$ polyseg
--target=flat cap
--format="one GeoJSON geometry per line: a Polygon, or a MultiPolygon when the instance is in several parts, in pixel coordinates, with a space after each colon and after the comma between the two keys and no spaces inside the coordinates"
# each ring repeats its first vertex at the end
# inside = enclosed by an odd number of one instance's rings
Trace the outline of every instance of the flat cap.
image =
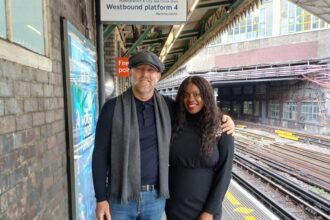
{"type": "Polygon", "coordinates": [[[157,70],[162,73],[164,71],[165,67],[164,65],[160,60],[157,55],[151,52],[147,51],[141,51],[143,52],[139,52],[131,56],[128,61],[129,61],[128,66],[130,69],[138,66],[143,64],[147,64],[152,66],[157,70]]]}

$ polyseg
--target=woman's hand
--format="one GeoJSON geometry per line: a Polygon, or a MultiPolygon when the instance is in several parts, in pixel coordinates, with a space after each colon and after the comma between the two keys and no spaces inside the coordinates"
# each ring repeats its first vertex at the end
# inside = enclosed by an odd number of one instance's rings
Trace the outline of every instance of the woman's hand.
{"type": "Polygon", "coordinates": [[[209,213],[205,212],[204,212],[199,216],[198,220],[213,220],[213,215],[209,213]]]}
{"type": "Polygon", "coordinates": [[[221,126],[222,132],[229,134],[233,134],[235,130],[235,126],[234,122],[231,117],[227,115],[223,115],[222,120],[221,118],[222,123],[221,126]]]}

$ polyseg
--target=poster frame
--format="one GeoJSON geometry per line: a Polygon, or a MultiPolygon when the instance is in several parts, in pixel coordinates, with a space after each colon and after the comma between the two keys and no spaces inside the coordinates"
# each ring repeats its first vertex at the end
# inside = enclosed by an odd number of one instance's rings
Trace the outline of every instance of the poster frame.
{"type": "MultiPolygon", "coordinates": [[[[77,181],[75,177],[76,175],[75,164],[74,133],[73,110],[74,106],[72,106],[71,76],[69,46],[69,27],[73,28],[82,38],[85,43],[93,48],[96,54],[96,49],[92,43],[84,36],[80,33],[76,27],[65,18],[61,16],[61,30],[62,52],[62,67],[63,73],[64,105],[65,120],[66,132],[66,139],[67,161],[68,192],[69,214],[69,219],[78,219],[77,210],[79,207],[76,201],[76,185],[77,181]]],[[[97,56],[95,56],[95,60],[96,90],[96,100],[98,100],[98,96],[99,94],[97,82],[98,81],[97,68],[97,56]]],[[[97,109],[95,109],[96,114],[95,117],[98,118],[98,102],[96,102],[97,109]]],[[[95,205],[97,203],[93,201],[95,205]]]]}

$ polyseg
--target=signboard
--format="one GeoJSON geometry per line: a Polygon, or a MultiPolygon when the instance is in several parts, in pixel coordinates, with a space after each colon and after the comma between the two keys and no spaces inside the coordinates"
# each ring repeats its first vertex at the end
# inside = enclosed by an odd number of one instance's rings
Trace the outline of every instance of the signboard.
{"type": "Polygon", "coordinates": [[[117,76],[120,77],[128,77],[129,75],[128,61],[128,57],[118,57],[116,58],[116,62],[117,76]]]}
{"type": "Polygon", "coordinates": [[[92,174],[91,163],[94,144],[96,124],[98,115],[98,91],[96,55],[96,49],[72,24],[65,20],[62,21],[65,65],[64,70],[65,84],[67,132],[69,151],[70,177],[71,201],[71,211],[72,219],[95,219],[95,208],[96,204],[92,179],[92,174]]]}
{"type": "Polygon", "coordinates": [[[101,22],[118,23],[141,24],[174,24],[185,23],[187,15],[187,0],[100,0],[101,22]]]}

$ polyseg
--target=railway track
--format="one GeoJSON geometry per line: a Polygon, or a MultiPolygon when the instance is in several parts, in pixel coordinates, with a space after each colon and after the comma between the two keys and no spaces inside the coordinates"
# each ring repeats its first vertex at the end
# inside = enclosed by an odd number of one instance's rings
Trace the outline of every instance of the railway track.
{"type": "Polygon", "coordinates": [[[310,149],[294,146],[287,143],[279,143],[273,138],[247,131],[238,130],[235,139],[236,150],[249,155],[275,169],[285,172],[298,179],[310,185],[323,189],[328,192],[330,192],[330,155],[310,149]]]}
{"type": "MultiPolygon", "coordinates": [[[[323,135],[314,135],[300,132],[296,131],[291,131],[294,136],[298,137],[298,141],[303,143],[316,145],[326,149],[330,149],[330,137],[323,135]]],[[[237,121],[237,123],[242,124],[244,124],[251,128],[254,128],[260,130],[266,131],[272,133],[273,133],[275,129],[284,129],[279,127],[275,128],[271,126],[267,125],[258,124],[250,122],[242,121],[237,121]]]]}
{"type": "Polygon", "coordinates": [[[232,172],[232,178],[237,181],[237,183],[247,190],[252,194],[270,210],[281,219],[291,220],[295,220],[297,218],[289,212],[284,208],[276,201],[272,199],[256,187],[251,184],[245,180],[240,175],[235,173],[236,172],[232,172]]]}
{"type": "Polygon", "coordinates": [[[330,212],[329,201],[307,191],[302,189],[298,186],[290,181],[282,177],[271,170],[245,158],[241,155],[235,154],[235,165],[247,172],[255,178],[261,180],[260,182],[268,187],[271,186],[276,192],[280,192],[282,194],[280,200],[271,199],[271,196],[263,194],[260,190],[256,189],[256,184],[251,184],[251,178],[249,181],[245,181],[241,173],[237,173],[237,167],[234,169],[233,178],[239,182],[242,186],[246,188],[282,219],[330,219],[330,212]],[[296,208],[290,208],[294,211],[286,211],[288,197],[295,204],[296,208]]]}
{"type": "Polygon", "coordinates": [[[325,148],[330,149],[330,138],[324,137],[325,136],[315,135],[311,135],[300,133],[294,133],[298,138],[299,136],[300,142],[311,144],[314,144],[325,148]]]}
{"type": "Polygon", "coordinates": [[[302,181],[311,186],[314,186],[318,188],[323,189],[328,192],[330,192],[330,184],[328,180],[329,178],[325,175],[324,177],[317,169],[313,170],[308,164],[308,168],[304,167],[304,165],[297,164],[292,162],[291,158],[287,158],[280,155],[275,155],[271,153],[267,152],[267,153],[261,151],[248,149],[240,147],[241,144],[237,143],[237,150],[235,151],[248,155],[256,160],[261,162],[276,170],[286,173],[302,181]]]}

